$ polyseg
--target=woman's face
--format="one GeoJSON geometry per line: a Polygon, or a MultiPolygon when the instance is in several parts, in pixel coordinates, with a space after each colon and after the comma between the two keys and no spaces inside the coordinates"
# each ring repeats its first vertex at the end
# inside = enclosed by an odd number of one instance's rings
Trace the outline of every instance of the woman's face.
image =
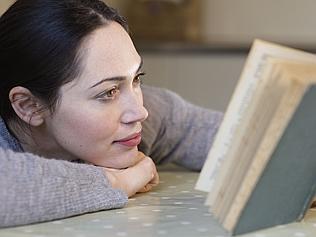
{"type": "Polygon", "coordinates": [[[138,152],[137,146],[140,142],[141,122],[145,120],[148,114],[143,105],[143,100],[140,86],[141,66],[141,60],[129,36],[123,28],[115,21],[95,31],[82,46],[83,59],[82,64],[82,72],[78,78],[60,88],[60,102],[52,116],[46,118],[47,132],[53,142],[53,153],[75,159],[79,158],[97,165],[116,168],[124,168],[133,164],[138,152]]]}

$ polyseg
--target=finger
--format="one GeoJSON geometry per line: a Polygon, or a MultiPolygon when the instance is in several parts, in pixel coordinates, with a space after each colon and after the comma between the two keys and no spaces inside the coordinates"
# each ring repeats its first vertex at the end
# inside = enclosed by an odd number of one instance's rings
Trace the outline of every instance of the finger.
{"type": "MultiPolygon", "coordinates": [[[[156,171],[155,166],[150,158],[145,156],[138,164],[134,166],[129,168],[124,171],[126,183],[129,183],[128,187],[130,188],[129,192],[132,196],[133,195],[144,187],[148,184],[149,184],[151,180],[156,179],[155,175],[156,171]]],[[[148,187],[143,190],[150,190],[151,188],[149,185],[148,187]]]]}
{"type": "Polygon", "coordinates": [[[154,176],[151,181],[148,182],[150,183],[148,183],[142,188],[138,191],[136,192],[141,193],[142,193],[150,191],[151,189],[159,184],[159,175],[157,171],[155,169],[154,176]]]}
{"type": "Polygon", "coordinates": [[[148,184],[146,185],[138,191],[136,192],[139,193],[144,193],[149,191],[154,187],[152,185],[148,184]]]}
{"type": "Polygon", "coordinates": [[[135,159],[133,159],[133,163],[132,164],[131,163],[129,167],[135,166],[136,165],[140,162],[146,157],[142,152],[138,151],[138,152],[135,159]]]}
{"type": "Polygon", "coordinates": [[[159,184],[159,175],[157,171],[154,173],[154,176],[152,180],[151,179],[150,183],[155,186],[159,184]]]}
{"type": "Polygon", "coordinates": [[[138,151],[138,157],[142,159],[145,157],[145,154],[140,151],[138,151]]]}
{"type": "Polygon", "coordinates": [[[147,192],[153,189],[156,185],[156,184],[149,183],[147,184],[142,188],[138,191],[136,192],[138,193],[142,193],[147,192]]]}

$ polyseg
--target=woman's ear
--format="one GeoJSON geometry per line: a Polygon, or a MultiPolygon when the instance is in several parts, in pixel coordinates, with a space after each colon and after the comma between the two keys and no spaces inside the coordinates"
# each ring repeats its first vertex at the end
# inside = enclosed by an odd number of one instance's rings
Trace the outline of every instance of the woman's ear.
{"type": "Polygon", "coordinates": [[[28,124],[32,126],[40,126],[44,121],[44,115],[42,110],[41,112],[42,105],[38,99],[27,89],[23,87],[19,86],[12,88],[9,93],[9,99],[14,110],[18,117],[28,124]]]}

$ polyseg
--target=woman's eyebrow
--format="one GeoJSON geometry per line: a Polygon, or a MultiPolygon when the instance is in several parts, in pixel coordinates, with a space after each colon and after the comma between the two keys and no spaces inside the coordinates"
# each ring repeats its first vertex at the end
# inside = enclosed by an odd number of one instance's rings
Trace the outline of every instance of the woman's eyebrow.
{"type": "MultiPolygon", "coordinates": [[[[106,81],[121,81],[126,80],[126,77],[124,76],[115,76],[117,77],[113,77],[105,78],[101,80],[95,84],[90,87],[89,89],[93,88],[101,84],[106,81]]],[[[143,65],[143,61],[141,57],[141,61],[138,68],[136,72],[136,74],[140,71],[143,65]]]]}

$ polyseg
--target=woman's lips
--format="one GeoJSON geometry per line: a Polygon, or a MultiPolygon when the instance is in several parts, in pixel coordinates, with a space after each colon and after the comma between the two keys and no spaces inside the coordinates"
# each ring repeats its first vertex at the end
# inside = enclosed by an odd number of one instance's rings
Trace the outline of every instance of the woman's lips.
{"type": "Polygon", "coordinates": [[[126,138],[116,141],[114,142],[128,147],[134,147],[139,145],[141,141],[141,132],[137,133],[136,133],[126,138]]]}

